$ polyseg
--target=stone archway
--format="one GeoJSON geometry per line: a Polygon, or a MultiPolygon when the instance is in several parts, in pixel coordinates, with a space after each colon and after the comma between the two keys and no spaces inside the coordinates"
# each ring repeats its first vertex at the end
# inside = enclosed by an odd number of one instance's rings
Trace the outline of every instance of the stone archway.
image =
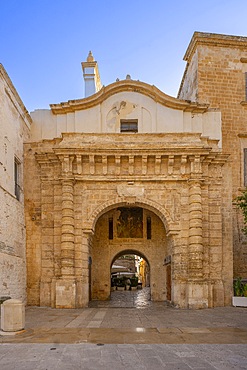
{"type": "Polygon", "coordinates": [[[166,288],[166,274],[164,265],[164,261],[167,255],[171,252],[169,249],[170,244],[168,240],[167,233],[164,223],[159,216],[148,208],[140,207],[138,203],[130,205],[123,203],[118,204],[102,211],[95,224],[95,231],[90,246],[90,255],[92,259],[91,274],[91,296],[93,300],[109,300],[111,288],[110,283],[110,267],[115,257],[127,250],[134,251],[138,255],[144,255],[150,266],[150,275],[152,276],[151,285],[151,299],[154,301],[164,301],[167,295],[166,288]],[[135,229],[136,234],[131,234],[129,229],[124,230],[118,228],[120,220],[125,218],[129,220],[136,216],[135,229]],[[142,230],[137,230],[137,220],[142,214],[142,230]]]}
{"type": "Polygon", "coordinates": [[[119,280],[124,282],[128,279],[130,279],[131,290],[140,289],[146,287],[150,288],[151,283],[150,274],[150,265],[148,260],[146,256],[142,253],[136,250],[132,249],[128,249],[118,253],[113,259],[110,267],[111,269],[111,275],[112,291],[118,290],[118,284],[119,280]]]}
{"type": "Polygon", "coordinates": [[[167,234],[172,233],[176,233],[179,229],[178,225],[172,219],[168,210],[158,203],[150,199],[145,198],[141,197],[134,197],[118,196],[115,198],[110,198],[107,202],[103,203],[92,211],[88,218],[88,220],[85,224],[85,229],[94,230],[94,229],[99,217],[106,212],[116,207],[133,205],[139,207],[147,209],[155,213],[162,221],[164,225],[167,234]]]}

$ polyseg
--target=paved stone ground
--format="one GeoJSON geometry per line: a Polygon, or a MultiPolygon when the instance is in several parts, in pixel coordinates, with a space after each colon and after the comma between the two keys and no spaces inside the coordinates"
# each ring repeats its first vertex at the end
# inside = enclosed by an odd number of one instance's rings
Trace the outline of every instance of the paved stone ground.
{"type": "Polygon", "coordinates": [[[0,366],[1,370],[12,370],[16,369],[21,370],[53,370],[57,369],[62,370],[88,369],[96,370],[101,369],[105,370],[136,369],[158,370],[160,369],[171,370],[208,369],[228,370],[233,369],[247,369],[247,350],[246,345],[207,345],[203,344],[199,345],[176,345],[154,344],[150,345],[144,344],[137,344],[133,345],[125,344],[96,345],[92,344],[28,344],[2,344],[0,347],[0,366]]]}
{"type": "Polygon", "coordinates": [[[61,310],[48,308],[26,307],[26,322],[25,331],[13,336],[0,335],[0,370],[23,369],[27,370],[44,369],[50,370],[57,369],[65,370],[76,369],[136,369],[158,369],[220,369],[224,370],[233,369],[247,369],[247,308],[226,307],[193,311],[175,309],[167,306],[163,303],[154,303],[149,300],[149,289],[135,292],[113,292],[111,301],[105,302],[92,302],[88,308],[71,310],[61,310]]]}

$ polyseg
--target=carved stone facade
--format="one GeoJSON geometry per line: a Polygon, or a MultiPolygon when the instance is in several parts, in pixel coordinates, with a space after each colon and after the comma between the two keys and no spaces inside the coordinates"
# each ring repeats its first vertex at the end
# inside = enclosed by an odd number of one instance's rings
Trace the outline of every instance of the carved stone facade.
{"type": "Polygon", "coordinates": [[[111,286],[110,271],[114,260],[122,253],[133,253],[145,257],[150,269],[151,298],[155,301],[169,300],[177,307],[199,308],[229,305],[231,301],[232,283],[232,244],[229,237],[231,231],[225,230],[225,220],[232,210],[231,191],[225,198],[224,179],[230,177],[227,153],[222,153],[221,114],[217,109],[211,110],[208,105],[173,98],[164,94],[154,87],[128,78],[103,88],[85,99],[69,101],[64,103],[51,105],[51,110],[40,110],[32,113],[32,142],[25,144],[26,162],[26,172],[33,176],[26,176],[26,203],[28,294],[29,304],[58,307],[86,307],[90,299],[109,299],[111,286]],[[134,219],[133,212],[139,214],[134,223],[135,233],[119,231],[121,222],[130,226],[134,219]],[[147,218],[151,224],[151,238],[147,237],[147,218]],[[126,127],[133,127],[135,132],[126,132],[126,127]],[[109,231],[109,222],[112,226],[111,237],[109,231]],[[120,213],[125,211],[125,215],[121,220],[120,213]],[[227,249],[223,245],[227,239],[227,249]]]}
{"type": "Polygon", "coordinates": [[[172,301],[176,306],[193,308],[219,306],[230,303],[230,298],[225,292],[225,286],[231,286],[231,278],[223,278],[231,267],[231,263],[223,261],[227,256],[222,255],[222,169],[228,156],[222,155],[216,141],[203,137],[199,133],[167,134],[69,134],[62,134],[62,138],[35,143],[26,144],[26,165],[32,175],[26,184],[27,218],[27,237],[29,241],[28,265],[30,290],[28,290],[29,304],[37,304],[55,307],[82,307],[88,304],[89,299],[110,299],[110,268],[115,258],[121,252],[134,252],[145,257],[150,267],[151,296],[153,300],[162,301],[167,299],[167,286],[171,285],[172,301]],[[137,207],[143,210],[143,236],[136,238],[117,237],[117,218],[119,207],[137,207]],[[168,265],[164,264],[165,258],[171,254],[172,280],[167,282],[167,273],[168,265]],[[151,217],[152,227],[152,239],[148,240],[146,234],[146,218],[151,217]],[[109,219],[113,219],[113,239],[109,239],[109,219]],[[32,245],[31,241],[38,236],[38,243],[32,245]]]}

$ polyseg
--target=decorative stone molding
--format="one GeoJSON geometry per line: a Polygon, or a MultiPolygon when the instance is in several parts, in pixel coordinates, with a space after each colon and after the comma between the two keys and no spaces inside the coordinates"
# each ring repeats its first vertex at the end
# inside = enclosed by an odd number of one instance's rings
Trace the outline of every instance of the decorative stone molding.
{"type": "Polygon", "coordinates": [[[27,126],[30,129],[32,123],[32,119],[22,101],[11,80],[2,64],[0,62],[0,77],[4,79],[7,85],[7,88],[5,88],[5,92],[8,96],[12,103],[15,108],[20,115],[27,126]]]}
{"type": "MultiPolygon", "coordinates": [[[[142,207],[150,210],[156,214],[162,221],[166,230],[167,234],[171,235],[178,233],[179,227],[178,223],[173,222],[170,215],[166,209],[159,204],[149,199],[135,197],[135,205],[138,207],[142,207]]],[[[100,216],[111,209],[119,207],[128,205],[127,201],[125,197],[117,197],[114,199],[112,199],[102,204],[93,211],[89,217],[87,221],[87,226],[89,230],[94,230],[97,221],[100,216]]]]}
{"type": "MultiPolygon", "coordinates": [[[[198,45],[204,45],[202,46],[209,45],[227,47],[234,47],[247,48],[247,37],[239,36],[226,35],[210,33],[198,32],[194,32],[193,36],[188,47],[184,57],[185,62],[186,61],[190,61],[191,58],[194,52],[198,45]]],[[[242,60],[247,59],[247,58],[242,58],[241,62],[246,62],[242,60]]]]}
{"type": "Polygon", "coordinates": [[[143,197],[145,192],[145,191],[144,187],[133,185],[118,185],[117,188],[117,192],[120,197],[143,197]]]}
{"type": "Polygon", "coordinates": [[[189,112],[205,112],[208,108],[208,104],[199,104],[194,102],[190,102],[172,97],[162,92],[156,87],[143,82],[130,80],[121,80],[113,83],[105,87],[95,94],[84,99],[72,100],[58,104],[50,104],[51,109],[54,114],[64,114],[90,108],[102,103],[106,99],[115,94],[122,92],[138,92],[150,98],[164,106],[189,112]]]}

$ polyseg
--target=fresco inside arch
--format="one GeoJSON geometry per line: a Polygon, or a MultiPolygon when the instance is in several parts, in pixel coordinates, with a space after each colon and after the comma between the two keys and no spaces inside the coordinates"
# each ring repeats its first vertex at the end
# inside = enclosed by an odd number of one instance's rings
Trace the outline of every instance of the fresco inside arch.
{"type": "Polygon", "coordinates": [[[120,238],[143,238],[143,209],[138,207],[129,208],[127,207],[119,207],[118,209],[117,228],[117,237],[120,238]]]}

